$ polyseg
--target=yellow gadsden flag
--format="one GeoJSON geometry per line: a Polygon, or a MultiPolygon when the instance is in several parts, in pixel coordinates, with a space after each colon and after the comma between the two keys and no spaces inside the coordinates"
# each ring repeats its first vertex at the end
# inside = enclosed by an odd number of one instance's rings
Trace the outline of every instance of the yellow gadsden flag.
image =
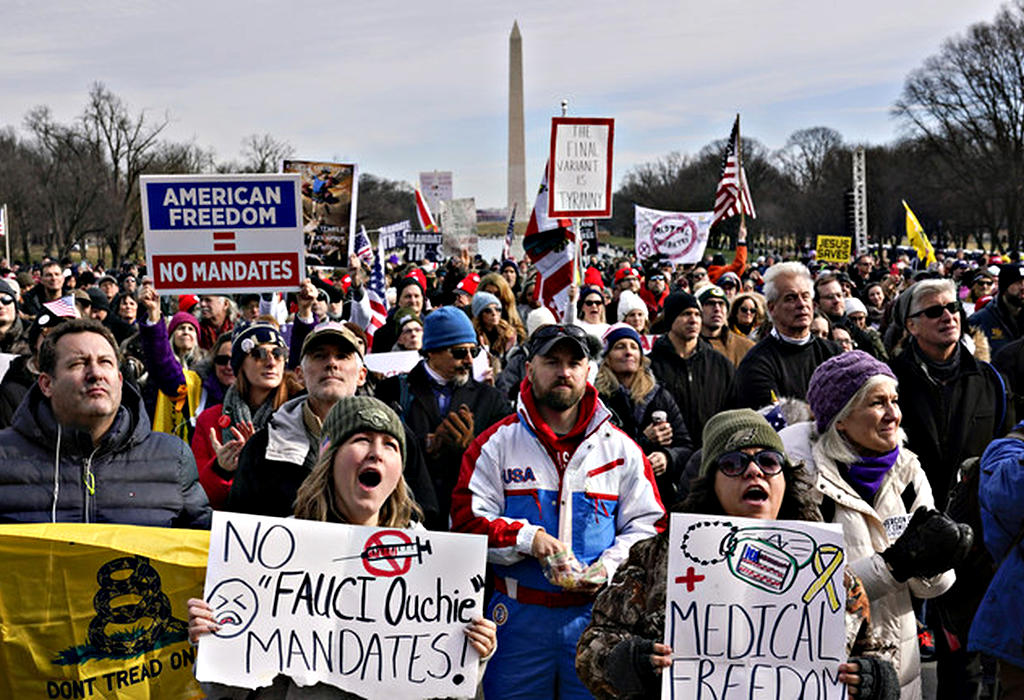
{"type": "Polygon", "coordinates": [[[0,698],[199,698],[203,696],[192,674],[196,651],[188,642],[186,600],[202,595],[209,542],[209,532],[130,526],[87,524],[28,524],[0,526],[0,561],[4,567],[0,582],[0,698]]]}
{"type": "Polygon", "coordinates": [[[906,230],[909,243],[916,251],[919,259],[923,261],[926,267],[937,261],[936,260],[934,250],[921,225],[916,217],[909,207],[905,200],[902,201],[906,211],[906,230]]]}

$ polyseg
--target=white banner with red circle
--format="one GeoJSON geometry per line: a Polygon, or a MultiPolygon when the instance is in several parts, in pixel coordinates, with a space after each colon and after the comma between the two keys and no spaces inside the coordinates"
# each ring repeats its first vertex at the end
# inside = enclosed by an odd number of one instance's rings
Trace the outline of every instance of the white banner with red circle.
{"type": "Polygon", "coordinates": [[[691,264],[701,261],[707,243],[709,232],[713,219],[713,212],[675,212],[650,209],[636,205],[635,210],[635,250],[640,260],[659,257],[666,258],[674,264],[691,264]]]}

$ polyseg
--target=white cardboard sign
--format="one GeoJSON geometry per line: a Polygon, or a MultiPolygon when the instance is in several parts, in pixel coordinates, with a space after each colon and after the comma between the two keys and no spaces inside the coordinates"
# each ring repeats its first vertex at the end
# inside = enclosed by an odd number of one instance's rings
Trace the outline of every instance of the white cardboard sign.
{"type": "Polygon", "coordinates": [[[564,217],[582,217],[609,218],[612,211],[612,165],[614,120],[601,118],[561,118],[552,118],[551,143],[549,161],[549,173],[548,216],[553,218],[564,217]]]}
{"type": "Polygon", "coordinates": [[[845,700],[848,690],[838,679],[838,665],[845,660],[845,588],[843,584],[844,554],[841,526],[828,524],[672,513],[670,527],[665,643],[672,647],[672,666],[664,670],[662,697],[674,700],[731,697],[810,698],[845,700]]]}
{"type": "Polygon", "coordinates": [[[204,595],[222,629],[200,642],[195,676],[201,681],[251,688],[269,685],[279,673],[291,677],[300,687],[323,682],[367,698],[472,697],[476,691],[479,658],[462,631],[473,618],[482,616],[486,537],[407,529],[377,528],[214,512],[204,595]]]}
{"type": "Polygon", "coordinates": [[[233,175],[144,175],[139,179],[148,268],[160,294],[261,292],[297,290],[304,275],[304,248],[300,176],[294,173],[233,175]]]}

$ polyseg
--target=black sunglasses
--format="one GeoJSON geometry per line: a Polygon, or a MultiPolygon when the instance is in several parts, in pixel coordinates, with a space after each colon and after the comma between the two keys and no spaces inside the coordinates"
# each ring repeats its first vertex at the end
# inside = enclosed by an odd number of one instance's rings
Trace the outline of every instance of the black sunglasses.
{"type": "Polygon", "coordinates": [[[449,347],[448,350],[454,359],[459,360],[463,360],[470,356],[475,359],[478,356],[481,349],[479,345],[475,345],[470,347],[449,347]]]}
{"type": "Polygon", "coordinates": [[[751,455],[740,451],[728,452],[719,457],[717,461],[718,470],[729,477],[738,477],[745,473],[748,465],[752,463],[756,464],[762,473],[767,476],[774,476],[782,471],[785,460],[782,454],[774,450],[763,450],[751,455]]]}
{"type": "Polygon", "coordinates": [[[588,299],[583,302],[583,306],[598,306],[603,305],[603,301],[595,299],[588,299]]]}
{"type": "Polygon", "coordinates": [[[909,315],[908,318],[914,318],[923,315],[930,319],[937,319],[941,317],[944,311],[948,311],[951,315],[957,315],[960,310],[960,305],[959,301],[954,301],[946,304],[937,304],[927,307],[909,315]]]}
{"type": "Polygon", "coordinates": [[[663,281],[665,280],[665,276],[661,274],[653,274],[648,277],[649,282],[650,281],[663,281]]]}
{"type": "Polygon", "coordinates": [[[9,305],[14,303],[15,299],[12,295],[4,293],[5,294],[0,294],[0,302],[4,305],[9,305]]]}
{"type": "Polygon", "coordinates": [[[738,308],[738,313],[756,313],[756,308],[752,307],[748,307],[742,306],[738,308]]]}
{"type": "Polygon", "coordinates": [[[231,355],[216,355],[213,359],[214,364],[221,366],[225,366],[229,364],[231,360],[231,355]]]}
{"type": "Polygon", "coordinates": [[[272,356],[275,360],[280,361],[284,360],[288,354],[287,349],[278,346],[270,348],[260,346],[256,346],[250,351],[249,356],[259,361],[264,361],[272,356]]]}
{"type": "Polygon", "coordinates": [[[542,327],[536,331],[532,337],[531,342],[537,342],[542,343],[554,337],[561,336],[568,336],[578,340],[586,341],[587,333],[580,327],[573,324],[550,324],[542,327]]]}

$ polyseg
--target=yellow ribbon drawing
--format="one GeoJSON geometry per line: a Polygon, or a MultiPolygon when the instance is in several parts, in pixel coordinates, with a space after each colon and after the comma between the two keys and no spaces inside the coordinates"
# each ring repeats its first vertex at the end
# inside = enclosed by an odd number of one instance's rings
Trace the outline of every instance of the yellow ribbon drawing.
{"type": "Polygon", "coordinates": [[[840,602],[832,578],[833,574],[838,570],[843,561],[844,557],[842,549],[834,545],[820,545],[815,552],[812,559],[812,568],[817,577],[805,592],[802,599],[806,605],[824,588],[829,606],[833,613],[838,612],[840,608],[840,602]],[[834,555],[826,567],[822,557],[822,553],[834,555]]]}

